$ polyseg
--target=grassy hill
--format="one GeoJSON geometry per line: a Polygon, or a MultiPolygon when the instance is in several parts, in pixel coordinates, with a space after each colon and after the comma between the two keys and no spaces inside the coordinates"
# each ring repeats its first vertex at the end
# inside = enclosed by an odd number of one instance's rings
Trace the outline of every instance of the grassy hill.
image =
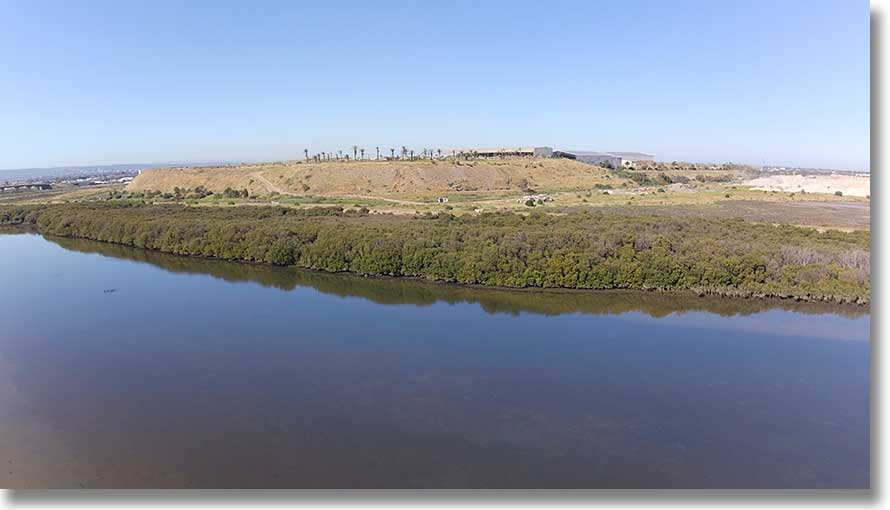
{"type": "Polygon", "coordinates": [[[602,168],[565,159],[506,158],[469,161],[444,160],[392,161],[363,161],[312,163],[301,162],[246,164],[241,166],[155,169],[143,171],[128,187],[129,191],[139,192],[150,191],[172,192],[175,187],[194,188],[201,186],[213,192],[223,192],[225,188],[248,189],[251,195],[266,195],[276,192],[283,195],[310,196],[353,196],[404,199],[427,199],[438,196],[478,193],[518,192],[528,188],[544,191],[590,188],[597,184],[618,186],[627,181],[602,168]]]}

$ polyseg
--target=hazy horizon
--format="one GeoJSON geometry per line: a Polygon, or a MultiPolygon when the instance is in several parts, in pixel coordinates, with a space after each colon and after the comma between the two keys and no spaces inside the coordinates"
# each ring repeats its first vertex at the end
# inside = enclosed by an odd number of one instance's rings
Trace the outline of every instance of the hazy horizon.
{"type": "MultiPolygon", "coordinates": [[[[205,160],[192,160],[118,163],[103,163],[68,165],[62,165],[38,167],[0,168],[0,173],[7,172],[40,171],[68,169],[84,169],[104,167],[139,166],[152,166],[156,167],[185,165],[192,166],[219,165],[229,165],[267,163],[275,161],[303,161],[304,157],[294,157],[290,158],[279,158],[203,161],[205,160]]],[[[738,164],[743,165],[797,168],[818,170],[859,171],[870,173],[868,168],[861,169],[857,168],[839,168],[812,166],[798,166],[779,163],[761,163],[741,161],[698,161],[686,159],[667,160],[656,158],[656,161],[665,162],[675,161],[702,164],[738,164]]],[[[374,154],[368,155],[366,147],[366,159],[373,160],[374,154]]],[[[380,146],[381,156],[385,156],[383,146],[380,146]]],[[[347,148],[343,148],[343,155],[347,154],[347,148]]],[[[385,151],[389,153],[389,146],[385,151]]],[[[310,155],[315,153],[310,150],[310,155]]]]}
{"type": "Polygon", "coordinates": [[[446,6],[390,2],[373,6],[348,2],[296,6],[287,3],[241,4],[233,2],[153,3],[147,7],[96,2],[75,6],[57,1],[0,5],[0,117],[0,170],[128,164],[120,161],[170,162],[302,160],[304,148],[317,152],[363,146],[373,155],[374,148],[545,145],[560,148],[649,152],[661,161],[724,162],[869,171],[869,2],[814,1],[804,4],[755,1],[736,4],[689,0],[666,2],[453,3],[446,6]]]}

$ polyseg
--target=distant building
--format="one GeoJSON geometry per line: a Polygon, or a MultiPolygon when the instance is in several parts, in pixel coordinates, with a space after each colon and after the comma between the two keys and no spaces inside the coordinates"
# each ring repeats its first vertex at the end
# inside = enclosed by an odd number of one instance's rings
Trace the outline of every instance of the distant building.
{"type": "Polygon", "coordinates": [[[621,157],[608,153],[589,151],[565,150],[567,151],[554,151],[554,156],[575,160],[594,165],[608,165],[616,169],[622,165],[622,161],[621,157]]]}
{"type": "Polygon", "coordinates": [[[608,164],[614,168],[625,167],[634,167],[639,162],[653,162],[655,159],[653,155],[640,152],[615,151],[609,152],[566,150],[554,151],[551,147],[541,146],[537,147],[511,147],[489,148],[466,148],[449,150],[453,156],[468,156],[488,158],[497,157],[561,157],[576,160],[595,165],[608,164]]]}
{"type": "Polygon", "coordinates": [[[52,185],[48,183],[26,183],[22,184],[17,184],[5,185],[2,188],[2,192],[32,191],[47,190],[52,189],[52,185]]]}
{"type": "Polygon", "coordinates": [[[590,164],[597,165],[608,165],[614,168],[636,166],[637,162],[644,162],[654,161],[654,156],[650,154],[635,152],[608,152],[586,151],[566,150],[553,152],[554,157],[561,157],[576,160],[590,164]]]}
{"type": "Polygon", "coordinates": [[[655,159],[653,155],[644,153],[636,152],[610,151],[607,153],[621,158],[621,165],[625,167],[634,167],[639,162],[654,162],[655,159]]]}
{"type": "Polygon", "coordinates": [[[514,147],[492,148],[472,148],[454,149],[452,153],[471,155],[479,157],[505,157],[509,156],[528,157],[551,157],[554,150],[550,147],[543,146],[541,147],[514,147]]]}

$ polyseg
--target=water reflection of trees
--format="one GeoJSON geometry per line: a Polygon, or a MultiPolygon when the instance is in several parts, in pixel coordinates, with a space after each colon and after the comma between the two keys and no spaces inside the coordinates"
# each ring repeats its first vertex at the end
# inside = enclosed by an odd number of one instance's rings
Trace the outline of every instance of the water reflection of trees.
{"type": "Polygon", "coordinates": [[[551,315],[570,313],[613,314],[629,312],[643,312],[655,318],[678,312],[703,311],[726,316],[747,315],[772,309],[795,311],[803,313],[837,313],[850,318],[868,314],[868,308],[778,300],[737,299],[713,296],[700,297],[684,292],[669,293],[661,292],[629,291],[522,290],[476,287],[434,283],[405,278],[367,278],[354,275],[325,273],[296,268],[286,268],[173,255],[87,240],[46,236],[49,240],[68,250],[95,254],[149,264],[173,273],[204,274],[231,282],[250,282],[287,291],[300,287],[308,287],[327,294],[368,299],[379,304],[408,304],[427,306],[439,302],[450,303],[475,303],[488,313],[505,313],[516,314],[523,312],[551,315]]]}

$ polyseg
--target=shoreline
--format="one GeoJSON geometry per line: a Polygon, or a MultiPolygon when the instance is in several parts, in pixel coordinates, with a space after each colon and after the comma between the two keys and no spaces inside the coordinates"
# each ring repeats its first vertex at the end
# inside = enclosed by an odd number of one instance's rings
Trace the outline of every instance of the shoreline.
{"type": "Polygon", "coordinates": [[[393,282],[403,281],[441,287],[482,291],[539,294],[568,295],[572,294],[587,295],[614,293],[638,293],[665,296],[673,295],[685,298],[696,299],[742,300],[767,304],[796,304],[820,306],[870,312],[870,299],[863,302],[857,302],[774,295],[742,291],[736,292],[723,292],[710,289],[656,288],[639,288],[621,287],[599,288],[557,287],[514,287],[473,283],[465,283],[407,275],[367,274],[350,271],[329,271],[324,269],[294,265],[277,265],[264,262],[241,259],[227,259],[197,254],[185,254],[84,237],[42,233],[36,225],[16,225],[0,224],[0,235],[9,234],[36,234],[48,239],[55,238],[90,242],[148,253],[205,261],[236,264],[272,269],[305,271],[310,273],[393,282]]]}
{"type": "Polygon", "coordinates": [[[530,292],[554,289],[565,291],[630,290],[684,293],[690,295],[870,306],[868,233],[817,233],[813,230],[782,225],[774,227],[733,219],[637,217],[581,213],[567,216],[492,214],[475,217],[425,216],[410,218],[323,209],[290,210],[285,208],[217,209],[109,203],[31,206],[0,210],[2,223],[27,227],[45,235],[85,239],[169,254],[357,275],[367,278],[398,278],[464,286],[530,292]]]}

